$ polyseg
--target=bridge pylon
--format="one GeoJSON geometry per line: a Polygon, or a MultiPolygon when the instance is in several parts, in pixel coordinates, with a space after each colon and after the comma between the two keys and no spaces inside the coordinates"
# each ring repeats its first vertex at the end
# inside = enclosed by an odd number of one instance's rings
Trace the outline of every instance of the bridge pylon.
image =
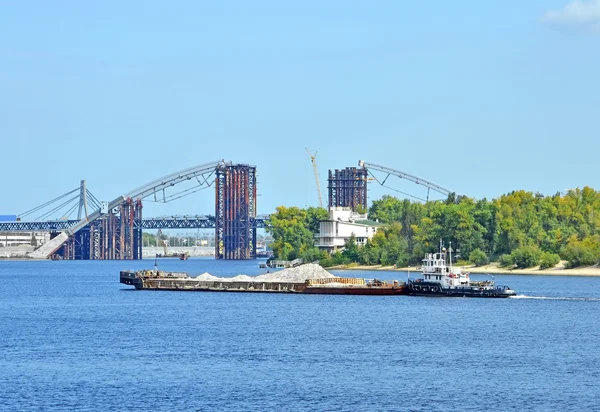
{"type": "Polygon", "coordinates": [[[111,209],[105,214],[90,223],[80,230],[72,234],[57,253],[67,260],[81,259],[102,260],[108,259],[123,260],[142,259],[142,200],[127,198],[120,205],[111,209]]]}
{"type": "Polygon", "coordinates": [[[215,259],[229,259],[233,260],[252,259],[256,258],[256,228],[253,223],[256,216],[256,167],[243,164],[222,164],[217,168],[215,187],[216,191],[215,212],[216,219],[215,252],[215,259]]]}
{"type": "Polygon", "coordinates": [[[367,171],[363,168],[347,167],[341,170],[336,169],[335,171],[329,170],[328,183],[328,208],[339,207],[348,207],[355,211],[358,207],[367,208],[367,171]]]}

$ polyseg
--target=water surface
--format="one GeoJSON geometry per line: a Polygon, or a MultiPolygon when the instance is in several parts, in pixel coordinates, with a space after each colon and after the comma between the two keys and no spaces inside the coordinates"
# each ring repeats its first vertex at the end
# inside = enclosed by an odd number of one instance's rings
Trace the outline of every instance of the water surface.
{"type": "MultiPolygon", "coordinates": [[[[354,411],[412,410],[416,411],[521,410],[599,410],[600,355],[596,347],[600,341],[600,278],[580,277],[495,275],[496,282],[516,288],[519,298],[504,299],[435,298],[394,296],[345,296],[195,292],[136,291],[118,281],[119,269],[151,268],[155,261],[0,261],[0,410],[309,410],[354,411]]],[[[257,261],[218,261],[196,258],[185,261],[162,259],[159,267],[199,274],[206,271],[219,276],[262,273],[257,261]]],[[[407,273],[362,271],[333,271],[342,276],[405,280],[407,273]]]]}

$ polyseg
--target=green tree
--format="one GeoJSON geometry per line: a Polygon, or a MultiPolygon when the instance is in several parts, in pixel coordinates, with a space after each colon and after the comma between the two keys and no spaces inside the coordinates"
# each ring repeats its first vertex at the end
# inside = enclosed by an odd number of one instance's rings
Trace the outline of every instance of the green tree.
{"type": "Polygon", "coordinates": [[[402,235],[402,225],[397,222],[388,225],[384,225],[380,227],[369,244],[371,256],[378,257],[378,263],[387,266],[395,265],[400,266],[406,266],[409,261],[408,244],[402,235]]]}
{"type": "Polygon", "coordinates": [[[384,223],[401,222],[404,212],[404,202],[392,196],[384,195],[381,199],[373,201],[371,208],[369,210],[369,215],[370,219],[380,221],[378,222],[384,223]]]}
{"type": "Polygon", "coordinates": [[[477,266],[481,266],[485,265],[490,262],[489,261],[488,256],[480,249],[475,249],[470,253],[469,257],[469,261],[473,264],[477,266]]]}
{"type": "Polygon", "coordinates": [[[426,204],[426,214],[414,229],[415,239],[415,247],[413,252],[426,253],[436,251],[441,239],[447,246],[451,243],[453,249],[460,250],[460,255],[468,257],[473,250],[484,247],[483,236],[486,230],[484,226],[475,219],[476,204],[471,198],[461,197],[459,202],[430,202],[426,204]]]}
{"type": "Polygon", "coordinates": [[[495,200],[497,213],[496,218],[497,223],[495,240],[496,242],[496,249],[498,253],[511,253],[511,251],[527,244],[528,237],[527,230],[538,231],[539,225],[537,221],[536,207],[535,206],[536,199],[532,192],[518,191],[514,191],[495,200]]]}
{"type": "Polygon", "coordinates": [[[350,262],[358,262],[360,259],[360,254],[359,247],[356,242],[356,237],[353,232],[350,237],[346,240],[344,244],[344,248],[342,252],[343,257],[350,262]]]}
{"type": "MultiPolygon", "coordinates": [[[[383,224],[376,235],[362,247],[357,248],[359,262],[366,264],[400,264],[404,262],[419,263],[423,254],[437,251],[440,240],[459,252],[463,260],[479,249],[490,259],[498,258],[507,268],[516,264],[521,267],[537,265],[536,258],[540,258],[542,252],[559,255],[566,259],[567,253],[570,266],[594,263],[598,260],[595,250],[600,248],[600,193],[588,187],[548,196],[524,191],[514,191],[492,200],[476,200],[461,196],[451,195],[444,201],[415,202],[386,195],[372,203],[368,217],[383,224]]],[[[308,208],[301,217],[302,209],[290,208],[295,212],[277,212],[276,217],[289,221],[272,230],[278,231],[276,238],[280,256],[318,256],[313,249],[312,236],[319,230],[319,221],[327,219],[327,212],[320,208],[308,208]],[[300,230],[291,230],[296,224],[300,230]]],[[[348,252],[327,260],[333,262],[348,258],[348,252]]],[[[544,255],[548,263],[553,259],[544,255]]]]}
{"type": "Polygon", "coordinates": [[[361,205],[357,205],[355,208],[355,212],[362,215],[368,213],[368,209],[364,207],[361,205]]]}
{"type": "Polygon", "coordinates": [[[485,199],[477,201],[472,211],[474,219],[481,227],[481,234],[483,242],[483,246],[481,249],[488,252],[488,254],[495,255],[494,235],[496,231],[496,209],[494,203],[490,202],[485,199]]]}
{"type": "Polygon", "coordinates": [[[501,267],[509,268],[514,266],[514,262],[512,257],[511,254],[504,254],[499,257],[498,262],[501,267]]]}
{"type": "Polygon", "coordinates": [[[157,244],[157,237],[151,233],[143,232],[142,235],[142,241],[143,245],[156,246],[157,244]]]}
{"type": "Polygon", "coordinates": [[[317,247],[306,247],[301,250],[299,257],[303,259],[307,263],[320,261],[327,257],[327,252],[319,250],[317,247]]]}
{"type": "Polygon", "coordinates": [[[528,246],[523,246],[512,251],[511,255],[513,263],[515,264],[517,268],[526,268],[533,267],[538,265],[540,261],[541,253],[540,249],[535,245],[526,245],[528,246]]]}
{"type": "Polygon", "coordinates": [[[271,214],[266,224],[266,230],[273,238],[272,249],[276,258],[286,260],[293,260],[309,250],[314,247],[314,234],[308,229],[307,211],[296,207],[292,207],[278,206],[275,213],[271,214]]]}
{"type": "Polygon", "coordinates": [[[367,240],[366,244],[361,248],[359,249],[360,257],[360,262],[366,265],[375,265],[380,263],[380,259],[381,251],[379,247],[373,244],[372,240],[367,240]]]}
{"type": "Polygon", "coordinates": [[[573,267],[590,266],[599,263],[600,257],[600,235],[588,236],[584,237],[582,240],[578,240],[574,234],[568,241],[567,245],[562,249],[561,254],[568,262],[568,267],[573,268],[573,267]]]}
{"type": "Polygon", "coordinates": [[[560,255],[549,252],[544,252],[541,254],[540,261],[540,269],[545,269],[552,268],[557,265],[560,261],[560,255]]]}
{"type": "Polygon", "coordinates": [[[319,233],[320,227],[320,222],[328,219],[329,217],[327,210],[323,208],[319,207],[309,207],[306,211],[306,225],[309,231],[315,234],[319,233]]]}

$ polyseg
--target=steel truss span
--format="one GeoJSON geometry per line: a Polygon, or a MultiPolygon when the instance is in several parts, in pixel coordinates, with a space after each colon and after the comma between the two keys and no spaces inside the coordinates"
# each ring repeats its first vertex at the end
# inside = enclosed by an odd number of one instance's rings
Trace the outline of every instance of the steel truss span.
{"type": "MultiPolygon", "coordinates": [[[[134,227],[142,229],[214,229],[216,226],[216,218],[211,215],[201,215],[197,216],[180,216],[149,218],[134,221],[134,227]]],[[[6,222],[0,223],[0,232],[17,232],[48,231],[53,232],[66,230],[79,220],[62,220],[60,221],[22,222],[6,222]]],[[[250,218],[250,223],[253,228],[264,228],[269,215],[260,215],[254,218],[250,218]]],[[[81,230],[87,230],[88,225],[81,230]]]]}
{"type": "Polygon", "coordinates": [[[63,220],[59,221],[52,221],[30,222],[6,222],[0,223],[0,232],[8,232],[31,231],[62,231],[67,229],[78,222],[78,220],[63,220]]]}

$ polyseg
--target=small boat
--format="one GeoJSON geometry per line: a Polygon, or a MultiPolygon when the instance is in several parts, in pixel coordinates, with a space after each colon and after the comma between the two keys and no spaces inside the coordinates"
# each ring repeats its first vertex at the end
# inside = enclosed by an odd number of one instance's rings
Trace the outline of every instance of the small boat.
{"type": "Polygon", "coordinates": [[[452,266],[451,245],[448,252],[440,242],[440,249],[439,253],[427,253],[422,261],[423,263],[422,270],[423,278],[415,279],[409,279],[408,284],[408,294],[415,296],[466,297],[495,298],[504,298],[516,296],[516,292],[507,286],[499,286],[495,284],[495,279],[480,281],[472,281],[469,276],[469,273],[463,273],[461,269],[452,266]]]}
{"type": "Polygon", "coordinates": [[[189,256],[189,253],[179,253],[173,252],[175,253],[167,254],[156,254],[155,258],[178,258],[181,260],[188,260],[189,256]]]}
{"type": "Polygon", "coordinates": [[[268,259],[273,257],[273,252],[271,251],[259,250],[258,252],[257,250],[255,257],[258,258],[266,258],[268,259]]]}

